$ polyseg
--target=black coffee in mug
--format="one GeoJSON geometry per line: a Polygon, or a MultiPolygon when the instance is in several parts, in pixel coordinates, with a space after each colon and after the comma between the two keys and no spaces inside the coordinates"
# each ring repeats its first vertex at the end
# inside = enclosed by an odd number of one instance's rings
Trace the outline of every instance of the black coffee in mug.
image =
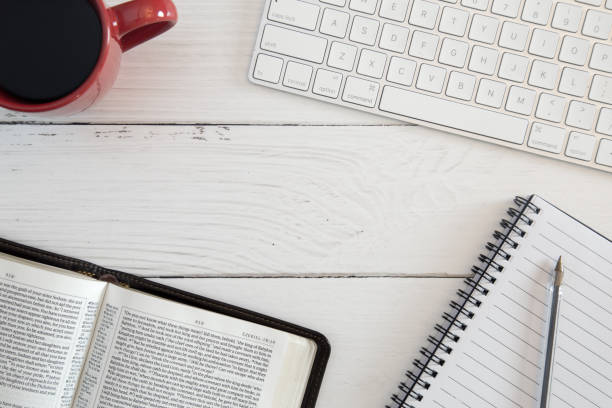
{"type": "Polygon", "coordinates": [[[95,6],[88,0],[1,0],[0,8],[3,18],[0,27],[0,89],[24,101],[35,103],[43,103],[59,99],[71,93],[84,83],[95,68],[102,46],[102,26],[95,6]]]}

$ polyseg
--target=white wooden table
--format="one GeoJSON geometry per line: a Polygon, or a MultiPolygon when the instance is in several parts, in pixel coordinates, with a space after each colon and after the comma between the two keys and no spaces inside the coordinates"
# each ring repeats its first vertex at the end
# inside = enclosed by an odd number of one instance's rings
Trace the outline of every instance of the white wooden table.
{"type": "Polygon", "coordinates": [[[50,119],[0,111],[0,219],[3,237],[161,280],[165,283],[247,307],[320,330],[329,337],[334,349],[318,406],[382,407],[457,287],[515,195],[538,193],[608,236],[612,236],[612,181],[610,175],[472,140],[419,128],[257,87],[246,82],[246,71],[263,2],[259,0],[177,0],[181,23],[164,36],[127,54],[116,87],[101,104],[81,115],[50,119]]]}

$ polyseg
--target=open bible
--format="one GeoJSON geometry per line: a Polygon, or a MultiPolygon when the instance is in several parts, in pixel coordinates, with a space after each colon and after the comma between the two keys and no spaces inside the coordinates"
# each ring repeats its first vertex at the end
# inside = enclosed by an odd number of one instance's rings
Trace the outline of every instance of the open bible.
{"type": "MultiPolygon", "coordinates": [[[[152,282],[150,293],[128,287],[123,273],[112,273],[114,284],[99,280],[100,269],[85,274],[0,253],[0,408],[36,408],[40,407],[75,408],[161,408],[184,407],[219,408],[296,408],[313,406],[329,351],[324,338],[317,333],[217,302],[217,311],[206,310],[198,302],[199,298],[152,282]]],[[[133,283],[144,284],[144,280],[130,275],[133,283]]],[[[213,301],[201,297],[203,303],[213,301]]],[[[69,269],[77,269],[74,262],[69,269]]]]}

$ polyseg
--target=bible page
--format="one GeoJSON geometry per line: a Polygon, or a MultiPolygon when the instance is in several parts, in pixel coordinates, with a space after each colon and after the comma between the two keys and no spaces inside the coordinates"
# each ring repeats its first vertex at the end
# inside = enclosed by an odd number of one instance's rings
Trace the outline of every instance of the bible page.
{"type": "Polygon", "coordinates": [[[316,350],[316,344],[309,340],[277,330],[109,284],[75,401],[74,408],[158,408],[179,407],[220,408],[299,408],[302,400],[316,350]]]}
{"type": "Polygon", "coordinates": [[[1,255],[0,260],[0,408],[70,408],[99,307],[107,284],[79,276],[66,271],[1,255]]]}

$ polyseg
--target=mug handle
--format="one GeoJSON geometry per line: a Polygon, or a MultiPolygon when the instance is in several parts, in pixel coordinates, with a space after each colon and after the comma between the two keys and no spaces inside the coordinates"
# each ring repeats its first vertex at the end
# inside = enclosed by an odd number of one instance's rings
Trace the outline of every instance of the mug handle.
{"type": "Polygon", "coordinates": [[[111,8],[115,16],[115,23],[123,52],[127,51],[165,32],[174,26],[178,20],[178,16],[176,8],[172,0],[133,0],[128,2],[120,4],[111,8]]]}

